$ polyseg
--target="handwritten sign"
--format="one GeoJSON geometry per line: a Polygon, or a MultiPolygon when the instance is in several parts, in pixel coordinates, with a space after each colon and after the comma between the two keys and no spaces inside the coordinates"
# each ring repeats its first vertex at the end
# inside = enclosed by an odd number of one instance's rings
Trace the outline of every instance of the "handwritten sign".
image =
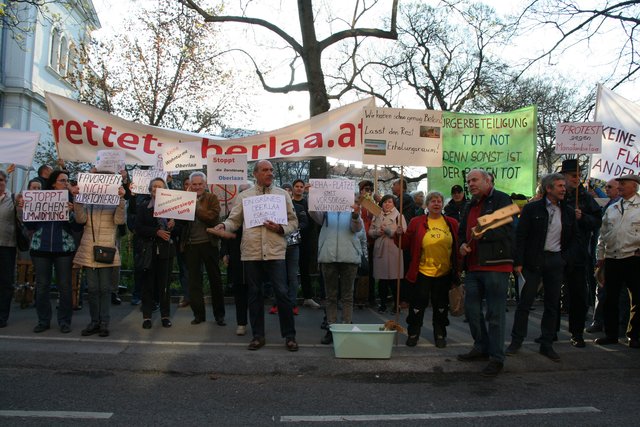
{"type": "Polygon", "coordinates": [[[126,154],[124,151],[116,150],[100,150],[97,152],[96,163],[96,169],[101,172],[108,172],[119,173],[120,171],[125,169],[125,158],[126,154]]]}
{"type": "Polygon", "coordinates": [[[184,170],[201,169],[203,164],[201,150],[201,142],[186,142],[175,145],[164,144],[162,148],[162,169],[167,172],[184,170]]]}
{"type": "Polygon", "coordinates": [[[364,146],[363,163],[370,164],[388,164],[410,166],[442,166],[442,160],[442,111],[383,108],[365,108],[363,126],[364,146]]]}
{"type": "Polygon", "coordinates": [[[506,113],[481,115],[464,113],[443,112],[443,167],[428,168],[429,188],[447,192],[453,185],[463,185],[468,172],[472,169],[479,168],[491,173],[495,178],[496,188],[507,193],[521,193],[528,195],[535,194],[536,173],[536,106],[529,106],[512,112],[506,113]]]}
{"type": "Polygon", "coordinates": [[[555,154],[593,154],[602,152],[602,133],[603,125],[599,122],[590,122],[588,123],[558,123],[556,129],[556,137],[555,154]]]}
{"type": "Polygon", "coordinates": [[[209,185],[214,184],[245,184],[247,180],[247,159],[246,155],[217,155],[207,157],[207,182],[209,185]]]}
{"type": "Polygon", "coordinates": [[[197,193],[185,191],[165,189],[156,189],[154,209],[154,217],[169,218],[192,221],[195,219],[196,203],[197,193]]]}
{"type": "Polygon", "coordinates": [[[264,225],[265,221],[269,220],[278,224],[288,224],[285,196],[276,194],[266,194],[258,196],[248,197],[243,200],[244,228],[246,229],[264,225]]]}
{"type": "Polygon", "coordinates": [[[145,170],[141,170],[137,169],[132,172],[132,179],[130,187],[131,192],[135,194],[149,194],[149,185],[151,180],[155,178],[161,178],[166,181],[167,173],[161,170],[153,169],[145,170]]]}
{"type": "Polygon", "coordinates": [[[118,205],[120,202],[120,197],[118,193],[123,178],[118,174],[100,174],[78,173],[78,181],[79,193],[76,197],[77,203],[87,204],[118,205]]]}
{"type": "Polygon", "coordinates": [[[310,186],[308,199],[309,211],[337,212],[344,211],[350,211],[354,201],[354,197],[356,190],[355,181],[338,179],[309,179],[310,186]]]}
{"type": "Polygon", "coordinates": [[[24,203],[22,220],[25,222],[48,221],[69,221],[68,198],[68,190],[44,190],[42,191],[23,191],[24,203]]]}

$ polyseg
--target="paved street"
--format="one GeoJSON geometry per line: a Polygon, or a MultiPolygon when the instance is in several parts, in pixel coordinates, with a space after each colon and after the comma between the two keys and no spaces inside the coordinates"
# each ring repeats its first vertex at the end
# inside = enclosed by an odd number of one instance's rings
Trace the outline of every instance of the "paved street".
{"type": "MultiPolygon", "coordinates": [[[[470,349],[471,341],[467,324],[460,318],[451,318],[447,349],[435,349],[429,328],[424,330],[417,348],[406,348],[402,335],[389,360],[335,359],[332,347],[320,345],[322,311],[303,307],[296,319],[300,352],[290,354],[279,337],[277,316],[267,314],[267,346],[255,353],[245,350],[251,336],[236,337],[233,305],[227,305],[227,327],[217,326],[210,318],[205,324],[191,325],[191,309],[173,306],[173,328],[163,329],[157,316],[151,330],[143,330],[140,309],[126,303],[112,307],[111,337],[81,337],[80,331],[88,321],[88,306],[74,313],[73,332],[63,335],[55,328],[38,335],[31,331],[36,322],[36,309],[13,306],[9,326],[0,330],[0,348],[4,360],[0,372],[0,425],[68,425],[76,417],[78,425],[118,424],[167,425],[182,420],[194,425],[258,425],[289,422],[334,424],[342,421],[360,421],[369,425],[398,421],[421,426],[429,420],[445,425],[506,425],[515,421],[524,425],[638,425],[634,414],[625,412],[629,402],[637,402],[640,352],[621,345],[604,348],[588,343],[584,350],[570,347],[565,321],[555,348],[563,360],[557,364],[539,355],[533,339],[539,335],[540,306],[532,313],[528,338],[520,355],[508,358],[503,374],[495,379],[483,379],[478,373],[485,364],[457,362],[455,355],[470,349]]],[[[368,309],[355,309],[355,323],[381,323],[390,317],[368,309]]],[[[509,328],[515,307],[507,315],[509,328]]]]}

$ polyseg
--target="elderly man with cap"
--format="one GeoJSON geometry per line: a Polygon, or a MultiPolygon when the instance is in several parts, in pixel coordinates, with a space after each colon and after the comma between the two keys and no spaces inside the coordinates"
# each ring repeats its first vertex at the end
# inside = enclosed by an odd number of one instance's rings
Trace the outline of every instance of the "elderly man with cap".
{"type": "Polygon", "coordinates": [[[619,296],[622,286],[627,286],[631,297],[631,310],[627,333],[629,348],[640,348],[640,318],[637,309],[640,299],[640,277],[638,273],[640,269],[640,196],[638,192],[640,181],[640,176],[629,174],[617,178],[620,184],[619,191],[621,198],[607,209],[603,218],[597,250],[597,267],[605,266],[605,277],[604,284],[607,294],[604,303],[604,327],[606,336],[595,340],[596,344],[605,345],[618,343],[618,336],[619,296]]]}
{"type": "Polygon", "coordinates": [[[578,348],[586,347],[583,336],[588,307],[587,292],[588,287],[586,278],[587,264],[591,259],[589,252],[589,242],[592,233],[599,228],[602,220],[600,208],[594,199],[580,183],[580,173],[577,159],[567,159],[562,162],[562,168],[560,172],[565,176],[566,184],[566,194],[565,199],[568,206],[574,208],[577,227],[576,241],[578,249],[574,252],[574,256],[566,260],[567,264],[565,269],[564,280],[569,306],[569,331],[571,335],[571,345],[578,348]]]}
{"type": "Polygon", "coordinates": [[[462,186],[457,184],[452,186],[451,191],[451,199],[444,208],[444,215],[455,218],[456,220],[460,221],[461,219],[462,212],[467,202],[467,199],[464,193],[464,190],[462,186]]]}

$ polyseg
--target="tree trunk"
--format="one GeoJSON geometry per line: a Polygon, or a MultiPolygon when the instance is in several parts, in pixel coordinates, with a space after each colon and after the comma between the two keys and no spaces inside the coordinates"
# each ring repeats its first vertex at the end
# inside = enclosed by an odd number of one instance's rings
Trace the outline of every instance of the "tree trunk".
{"type": "MultiPolygon", "coordinates": [[[[298,0],[299,19],[304,49],[302,55],[302,59],[305,65],[306,75],[309,87],[308,91],[309,95],[309,110],[312,117],[330,110],[330,105],[324,79],[321,61],[321,52],[319,48],[315,30],[312,4],[312,0],[298,0]]],[[[311,159],[310,164],[310,178],[327,178],[327,166],[325,157],[311,159]]]]}

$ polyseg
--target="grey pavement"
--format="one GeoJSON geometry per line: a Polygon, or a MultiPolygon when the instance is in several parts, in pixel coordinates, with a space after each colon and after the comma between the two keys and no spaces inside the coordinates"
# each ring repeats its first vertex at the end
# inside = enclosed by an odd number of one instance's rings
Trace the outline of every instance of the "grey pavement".
{"type": "MultiPolygon", "coordinates": [[[[421,374],[451,372],[478,373],[486,362],[461,362],[455,359],[457,354],[467,352],[473,343],[467,326],[462,317],[451,317],[446,348],[438,350],[433,343],[430,309],[427,313],[418,347],[410,348],[405,346],[406,335],[399,334],[390,359],[339,359],[334,357],[333,347],[319,344],[325,331],[320,328],[323,318],[323,310],[302,307],[295,319],[300,350],[294,353],[287,351],[280,335],[277,315],[266,314],[267,345],[258,351],[247,351],[247,345],[251,338],[250,327],[245,336],[236,336],[235,309],[231,300],[226,300],[227,326],[217,326],[213,320],[211,305],[207,304],[207,323],[191,326],[192,314],[190,307],[180,308],[172,302],[172,328],[162,328],[158,313],[154,313],[152,329],[143,330],[141,308],[124,301],[120,306],[111,306],[110,337],[102,338],[96,336],[82,337],[80,332],[89,322],[88,306],[74,313],[71,334],[61,334],[54,321],[50,330],[37,334],[31,332],[36,323],[35,307],[22,308],[13,303],[8,327],[0,329],[0,348],[8,365],[22,363],[16,359],[28,357],[30,366],[63,369],[89,368],[99,359],[102,369],[143,370],[174,373],[182,375],[209,373],[213,375],[250,375],[254,374],[336,376],[343,374],[421,374]]],[[[587,347],[580,350],[570,346],[566,320],[563,316],[559,341],[553,346],[563,360],[557,364],[538,354],[538,345],[532,341],[538,336],[542,307],[538,306],[530,315],[528,336],[519,354],[506,360],[504,373],[541,372],[636,368],[640,351],[621,344],[607,347],[596,346],[591,340],[602,334],[586,335],[587,347]]],[[[380,324],[396,315],[389,313],[381,314],[370,308],[354,308],[354,323],[380,324]]],[[[510,304],[507,316],[507,346],[515,308],[510,304]]],[[[401,312],[400,321],[405,324],[406,312],[401,312]]]]}

